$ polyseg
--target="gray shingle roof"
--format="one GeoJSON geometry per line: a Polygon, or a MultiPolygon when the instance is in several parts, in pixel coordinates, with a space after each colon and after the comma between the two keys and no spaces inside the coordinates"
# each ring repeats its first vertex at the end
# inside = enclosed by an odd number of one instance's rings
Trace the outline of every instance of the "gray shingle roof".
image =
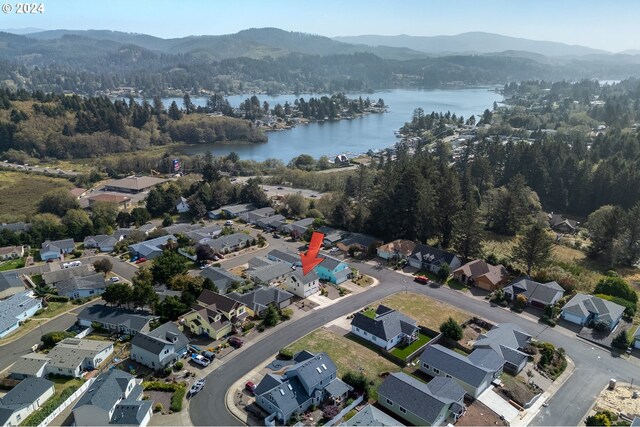
{"type": "Polygon", "coordinates": [[[237,215],[240,213],[255,210],[255,207],[251,204],[237,204],[235,205],[229,205],[223,206],[219,209],[222,211],[222,210],[227,212],[233,215],[237,215]]]}
{"type": "Polygon", "coordinates": [[[427,264],[441,265],[444,264],[450,265],[456,256],[455,254],[422,244],[416,244],[416,245],[410,257],[421,261],[427,264]]]}
{"type": "Polygon", "coordinates": [[[253,240],[253,237],[250,236],[243,233],[234,233],[229,235],[223,236],[213,239],[204,239],[199,243],[209,245],[214,250],[222,251],[229,248],[240,247],[245,246],[247,241],[253,240]]]}
{"type": "Polygon", "coordinates": [[[564,290],[558,283],[554,281],[547,283],[540,283],[525,277],[517,279],[508,286],[504,288],[505,292],[509,292],[515,295],[523,294],[528,300],[532,298],[547,304],[547,305],[560,298],[564,295],[564,290]]]}
{"type": "Polygon", "coordinates": [[[500,355],[492,351],[493,354],[482,351],[478,353],[475,357],[466,357],[444,347],[438,344],[427,346],[419,358],[421,362],[436,368],[474,387],[480,386],[485,380],[487,376],[499,370],[503,366],[504,361],[500,355]]]}
{"type": "Polygon", "coordinates": [[[380,427],[388,427],[403,426],[402,423],[388,415],[384,412],[368,404],[359,412],[347,421],[343,425],[357,427],[361,426],[380,427]]]}
{"type": "Polygon", "coordinates": [[[308,274],[304,275],[302,268],[297,268],[297,269],[290,271],[289,275],[293,277],[297,280],[303,284],[307,284],[320,279],[319,278],[315,270],[311,270],[308,274]]]}
{"type": "Polygon", "coordinates": [[[244,283],[244,279],[241,277],[229,272],[222,268],[209,266],[199,273],[201,277],[210,279],[214,283],[218,289],[220,293],[225,293],[230,285],[236,282],[244,283]]]}
{"type": "Polygon", "coordinates": [[[54,386],[53,382],[46,379],[31,377],[23,380],[6,394],[4,397],[0,398],[0,408],[11,410],[11,413],[27,407],[32,404],[54,386]]]}
{"type": "Polygon", "coordinates": [[[95,321],[107,324],[116,325],[122,325],[137,332],[148,330],[150,321],[158,318],[158,316],[146,315],[127,310],[118,309],[104,305],[93,305],[84,308],[78,315],[78,319],[86,320],[91,322],[95,321]]]}
{"type": "Polygon", "coordinates": [[[527,346],[531,339],[531,335],[528,334],[515,324],[511,323],[503,323],[497,325],[485,334],[481,334],[474,345],[476,349],[484,348],[491,349],[501,355],[505,360],[518,366],[523,360],[528,358],[527,354],[519,350],[527,346]]]}
{"type": "Polygon", "coordinates": [[[12,232],[21,232],[28,231],[31,229],[31,225],[28,223],[21,222],[18,222],[14,223],[4,223],[0,224],[0,230],[4,230],[4,229],[8,230],[12,232]]]}
{"type": "Polygon", "coordinates": [[[264,266],[257,268],[252,271],[246,271],[259,283],[267,283],[280,277],[283,276],[292,271],[292,267],[287,264],[282,262],[276,262],[273,264],[264,266]]]}
{"type": "Polygon", "coordinates": [[[45,355],[38,353],[29,353],[31,354],[24,355],[20,358],[11,366],[10,370],[12,374],[20,374],[30,376],[35,376],[42,368],[45,365],[49,362],[49,358],[45,355]]]}
{"type": "Polygon", "coordinates": [[[153,401],[148,400],[142,401],[133,401],[128,399],[117,404],[111,419],[110,424],[119,425],[126,425],[130,426],[140,425],[143,421],[146,415],[152,407],[153,401]]]}
{"type": "Polygon", "coordinates": [[[600,298],[592,295],[581,294],[577,294],[566,303],[562,310],[583,317],[587,316],[591,313],[597,314],[598,318],[610,324],[614,321],[618,320],[625,310],[625,307],[615,303],[600,298]]]}
{"type": "Polygon", "coordinates": [[[58,343],[46,356],[50,359],[49,366],[53,367],[57,367],[75,370],[79,366],[87,359],[91,359],[115,343],[107,341],[70,338],[66,338],[58,343]]]}
{"type": "Polygon", "coordinates": [[[44,249],[49,245],[50,245],[62,250],[72,250],[75,248],[75,244],[73,240],[74,239],[61,239],[63,240],[50,241],[46,241],[42,244],[41,248],[44,249]]]}
{"type": "Polygon", "coordinates": [[[174,235],[170,234],[135,244],[129,246],[129,251],[133,253],[139,254],[140,256],[145,257],[155,252],[162,251],[162,246],[166,245],[169,240],[177,241],[177,239],[174,235]]]}
{"type": "Polygon", "coordinates": [[[400,406],[404,407],[408,411],[416,415],[430,424],[435,422],[444,408],[450,408],[453,403],[462,401],[465,393],[463,389],[450,378],[443,378],[438,380],[434,385],[434,390],[431,389],[430,384],[426,384],[404,373],[391,373],[385,380],[378,390],[378,394],[384,398],[388,398],[400,406]],[[450,398],[457,395],[457,399],[450,398]]]}
{"type": "MultiPolygon", "coordinates": [[[[112,410],[125,391],[130,380],[135,378],[128,373],[118,369],[113,369],[99,375],[94,382],[84,394],[80,398],[74,406],[72,411],[82,406],[89,405],[98,407],[108,412],[112,410]]],[[[131,394],[134,394],[132,390],[131,394]]]]}
{"type": "Polygon", "coordinates": [[[19,321],[18,316],[20,316],[20,320],[24,320],[23,314],[27,311],[40,304],[41,304],[41,300],[32,297],[31,291],[25,291],[16,294],[6,299],[0,301],[0,332],[3,332],[19,321]]]}
{"type": "Polygon", "coordinates": [[[91,275],[79,277],[74,277],[58,282],[55,286],[59,295],[65,295],[80,290],[102,290],[106,288],[106,282],[104,277],[101,273],[96,273],[91,275]]]}
{"type": "Polygon", "coordinates": [[[48,285],[54,285],[59,282],[66,280],[72,277],[81,276],[86,276],[96,273],[92,266],[93,265],[85,264],[80,266],[52,271],[43,273],[42,276],[44,283],[48,285]]]}
{"type": "Polygon", "coordinates": [[[19,276],[15,271],[5,271],[0,273],[0,292],[2,292],[12,288],[19,289],[25,289],[25,286],[22,280],[19,276]]]}
{"type": "Polygon", "coordinates": [[[354,389],[349,385],[345,383],[339,378],[334,378],[325,388],[325,390],[329,396],[334,397],[339,397],[344,395],[354,389]]]}
{"type": "MultiPolygon", "coordinates": [[[[157,355],[168,345],[173,343],[175,352],[185,348],[188,344],[189,340],[179,329],[173,322],[168,322],[151,331],[143,333],[139,333],[134,336],[131,342],[132,347],[139,347],[157,355]]],[[[170,357],[174,357],[171,353],[170,357]]]]}
{"type": "Polygon", "coordinates": [[[373,244],[376,244],[380,242],[380,240],[372,236],[360,233],[351,233],[343,237],[341,243],[348,247],[355,244],[367,248],[373,244]]]}
{"type": "Polygon", "coordinates": [[[226,295],[228,297],[245,304],[255,312],[259,314],[270,304],[279,304],[293,297],[293,294],[277,288],[267,287],[261,287],[245,294],[240,294],[233,292],[226,295]]]}
{"type": "Polygon", "coordinates": [[[339,265],[344,263],[344,262],[336,258],[329,256],[325,256],[321,258],[324,258],[320,265],[325,268],[331,271],[335,270],[339,265]]]}
{"type": "Polygon", "coordinates": [[[387,341],[403,333],[409,336],[418,329],[416,321],[399,312],[380,304],[376,310],[376,315],[374,319],[367,316],[360,312],[356,313],[352,320],[351,325],[369,333],[374,336],[387,341]]]}
{"type": "Polygon", "coordinates": [[[267,257],[271,259],[275,259],[284,262],[294,265],[301,265],[301,260],[300,255],[295,253],[278,249],[274,249],[267,253],[267,257]]]}
{"type": "Polygon", "coordinates": [[[92,247],[95,241],[95,246],[99,247],[108,246],[114,246],[118,240],[112,236],[106,235],[96,235],[94,236],[88,236],[84,239],[83,244],[87,247],[92,247]]]}

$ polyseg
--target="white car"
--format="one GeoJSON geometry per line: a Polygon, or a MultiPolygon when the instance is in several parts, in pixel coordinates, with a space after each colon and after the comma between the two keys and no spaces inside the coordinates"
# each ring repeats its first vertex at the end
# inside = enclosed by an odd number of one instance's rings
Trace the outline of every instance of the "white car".
{"type": "Polygon", "coordinates": [[[198,380],[190,387],[189,393],[192,395],[193,395],[201,391],[203,388],[205,384],[205,379],[203,378],[198,380]]]}
{"type": "Polygon", "coordinates": [[[227,220],[226,222],[225,220],[225,226],[231,226],[235,223],[231,220],[227,220]]]}
{"type": "Polygon", "coordinates": [[[332,253],[336,252],[340,250],[338,247],[334,247],[330,249],[329,252],[332,253]]]}
{"type": "Polygon", "coordinates": [[[113,276],[115,277],[111,277],[110,281],[113,283],[119,282],[120,280],[120,278],[118,277],[113,276]]]}
{"type": "Polygon", "coordinates": [[[195,354],[191,356],[192,361],[195,363],[200,365],[204,367],[208,366],[210,364],[210,360],[201,355],[195,354]]]}

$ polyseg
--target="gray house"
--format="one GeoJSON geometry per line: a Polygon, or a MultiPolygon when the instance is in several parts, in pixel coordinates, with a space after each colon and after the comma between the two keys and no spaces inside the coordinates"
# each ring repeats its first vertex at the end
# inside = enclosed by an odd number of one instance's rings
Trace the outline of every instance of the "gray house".
{"type": "Polygon", "coordinates": [[[143,392],[142,381],[127,373],[118,369],[113,369],[99,375],[85,393],[79,399],[72,409],[75,426],[91,426],[124,425],[145,427],[152,417],[153,400],[142,400],[143,392]]]}
{"type": "Polygon", "coordinates": [[[45,272],[42,274],[42,278],[45,284],[49,286],[54,286],[58,283],[69,279],[73,277],[80,276],[88,276],[94,274],[95,270],[91,264],[86,264],[76,267],[66,268],[45,272]]]}
{"type": "Polygon", "coordinates": [[[355,427],[362,427],[367,426],[374,427],[390,427],[403,426],[402,423],[384,412],[369,404],[368,404],[355,415],[343,424],[340,425],[355,427]]]}
{"type": "Polygon", "coordinates": [[[221,267],[216,267],[208,266],[199,273],[202,278],[207,278],[211,280],[217,288],[219,292],[223,294],[227,293],[232,284],[237,283],[242,283],[246,280],[241,277],[229,272],[221,267]]]}
{"type": "Polygon", "coordinates": [[[100,272],[85,276],[75,276],[59,282],[55,285],[58,295],[68,297],[72,299],[76,299],[100,295],[106,290],[107,284],[104,276],[100,272]]]}
{"type": "Polygon", "coordinates": [[[528,360],[528,355],[521,350],[530,345],[532,337],[515,324],[511,323],[503,323],[497,325],[486,333],[479,336],[474,345],[474,349],[492,349],[504,358],[504,370],[517,374],[524,368],[528,360]]]}
{"type": "Polygon", "coordinates": [[[299,220],[292,223],[286,224],[280,227],[280,231],[290,235],[293,237],[299,237],[305,234],[309,228],[314,224],[315,218],[304,218],[299,220]]]}
{"type": "Polygon", "coordinates": [[[233,292],[226,295],[228,297],[246,305],[249,315],[259,318],[269,305],[274,305],[276,308],[281,309],[285,308],[291,304],[291,300],[294,295],[289,292],[273,287],[260,287],[244,294],[233,292]]]}
{"type": "Polygon", "coordinates": [[[210,239],[206,238],[201,240],[200,243],[204,245],[208,245],[213,250],[224,254],[242,249],[251,244],[254,240],[254,238],[244,233],[236,233],[219,237],[215,239],[210,239]]]}
{"type": "Polygon", "coordinates": [[[237,216],[241,219],[251,224],[255,224],[258,221],[272,216],[275,214],[275,210],[271,207],[267,207],[258,209],[246,212],[237,216]]]}
{"type": "Polygon", "coordinates": [[[503,371],[504,359],[492,349],[476,349],[467,357],[438,344],[427,346],[420,357],[420,370],[431,376],[441,376],[447,378],[453,378],[465,391],[471,398],[477,398],[490,385],[492,381],[500,376],[503,371]]]}
{"type": "Polygon", "coordinates": [[[106,235],[95,235],[86,237],[83,242],[85,248],[98,248],[102,252],[112,252],[119,239],[112,236],[106,235]]]}
{"type": "Polygon", "coordinates": [[[173,322],[168,322],[149,332],[142,332],[135,335],[131,342],[131,359],[141,364],[156,370],[167,366],[179,359],[182,355],[186,353],[188,345],[188,339],[173,322]]]}
{"type": "Polygon", "coordinates": [[[283,215],[277,214],[279,215],[274,215],[261,218],[255,221],[255,225],[259,227],[264,229],[269,228],[278,229],[282,226],[286,225],[286,219],[283,215]]]}
{"type": "Polygon", "coordinates": [[[38,298],[34,298],[31,291],[23,291],[3,300],[0,300],[0,339],[9,334],[19,327],[22,322],[31,317],[42,307],[42,299],[38,298]]]}
{"type": "Polygon", "coordinates": [[[43,261],[47,261],[51,259],[63,259],[64,255],[73,252],[75,248],[75,245],[73,239],[63,239],[65,240],[51,241],[46,241],[42,243],[40,251],[40,256],[43,261]]]}
{"type": "Polygon", "coordinates": [[[397,311],[383,305],[379,305],[373,318],[361,312],[356,313],[353,318],[351,324],[351,332],[355,335],[361,338],[387,350],[390,350],[398,345],[403,344],[407,345],[416,340],[418,336],[419,329],[415,320],[397,311]]]}
{"type": "Polygon", "coordinates": [[[554,281],[546,283],[540,283],[525,277],[516,280],[509,285],[503,288],[504,293],[509,299],[513,300],[519,295],[524,295],[527,299],[527,303],[538,308],[543,308],[549,305],[553,305],[564,296],[564,289],[558,283],[554,281]]]}
{"type": "Polygon", "coordinates": [[[113,342],[96,340],[70,338],[66,338],[58,343],[47,355],[49,361],[45,368],[45,374],[54,374],[72,377],[80,377],[84,371],[90,371],[95,369],[104,362],[113,351],[113,342]]]}
{"type": "Polygon", "coordinates": [[[293,414],[303,412],[313,405],[320,405],[326,397],[337,398],[342,396],[330,396],[326,389],[329,384],[334,381],[342,382],[337,377],[337,368],[333,362],[326,353],[314,354],[306,351],[302,351],[294,356],[294,364],[290,366],[281,374],[267,374],[257,386],[255,390],[256,402],[260,407],[272,417],[283,423],[287,423],[293,414]]]}
{"type": "Polygon", "coordinates": [[[177,239],[174,235],[171,234],[163,236],[128,246],[131,256],[137,256],[141,258],[152,259],[162,254],[163,248],[168,242],[170,240],[176,243],[177,239]]]}
{"type": "Polygon", "coordinates": [[[16,294],[25,290],[25,285],[19,275],[14,271],[6,271],[4,272],[0,272],[0,299],[8,297],[16,294]]]}
{"type": "Polygon", "coordinates": [[[565,304],[561,311],[561,317],[570,322],[580,325],[586,325],[592,321],[602,321],[609,325],[609,331],[612,331],[618,324],[625,310],[623,306],[600,298],[595,296],[578,293],[565,304]]]}
{"type": "Polygon", "coordinates": [[[462,265],[460,258],[454,254],[440,249],[421,244],[416,244],[411,255],[408,257],[408,261],[411,266],[419,269],[435,273],[437,273],[443,265],[448,265],[451,272],[458,268],[462,265]]]}
{"type": "Polygon", "coordinates": [[[267,253],[266,257],[271,260],[283,262],[288,264],[292,266],[301,267],[302,265],[301,259],[300,255],[286,250],[274,249],[267,253]]]}
{"type": "Polygon", "coordinates": [[[134,335],[139,332],[148,332],[150,329],[150,324],[152,320],[158,319],[158,316],[144,314],[129,310],[120,309],[103,305],[93,305],[84,308],[77,316],[78,322],[81,326],[90,326],[94,322],[99,324],[108,331],[132,335],[134,335]]]}
{"type": "Polygon", "coordinates": [[[269,285],[279,281],[283,281],[288,274],[292,271],[292,267],[290,265],[283,262],[275,262],[267,259],[262,259],[271,263],[252,268],[245,270],[245,274],[253,280],[256,284],[269,285]]]}
{"type": "Polygon", "coordinates": [[[3,396],[0,400],[0,426],[16,426],[21,424],[30,415],[41,407],[55,392],[54,383],[48,380],[40,378],[29,378],[22,381],[3,396]]]}
{"type": "Polygon", "coordinates": [[[427,426],[438,426],[448,423],[455,423],[459,417],[463,415],[466,409],[464,402],[465,392],[452,378],[436,377],[426,384],[404,373],[390,373],[378,390],[378,404],[414,425],[427,426]]]}

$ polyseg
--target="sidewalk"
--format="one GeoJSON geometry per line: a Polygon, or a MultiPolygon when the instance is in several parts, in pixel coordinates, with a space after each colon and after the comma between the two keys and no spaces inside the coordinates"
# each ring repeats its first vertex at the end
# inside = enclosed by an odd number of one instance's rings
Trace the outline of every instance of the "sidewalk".
{"type": "Polygon", "coordinates": [[[575,364],[571,359],[565,356],[567,360],[567,367],[565,370],[552,384],[536,401],[531,407],[525,410],[521,416],[511,424],[515,426],[526,426],[536,417],[542,408],[544,403],[554,396],[555,394],[564,384],[573,373],[575,369],[575,364]]]}

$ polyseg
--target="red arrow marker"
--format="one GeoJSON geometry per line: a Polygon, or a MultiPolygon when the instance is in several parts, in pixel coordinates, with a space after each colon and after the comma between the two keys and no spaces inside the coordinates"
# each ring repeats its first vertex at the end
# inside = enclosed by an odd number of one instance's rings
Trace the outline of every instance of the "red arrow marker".
{"type": "Polygon", "coordinates": [[[318,265],[325,259],[323,258],[319,258],[318,254],[324,238],[324,234],[317,232],[313,232],[310,244],[306,253],[301,253],[300,255],[302,263],[303,270],[303,274],[306,275],[314,269],[318,265]]]}

